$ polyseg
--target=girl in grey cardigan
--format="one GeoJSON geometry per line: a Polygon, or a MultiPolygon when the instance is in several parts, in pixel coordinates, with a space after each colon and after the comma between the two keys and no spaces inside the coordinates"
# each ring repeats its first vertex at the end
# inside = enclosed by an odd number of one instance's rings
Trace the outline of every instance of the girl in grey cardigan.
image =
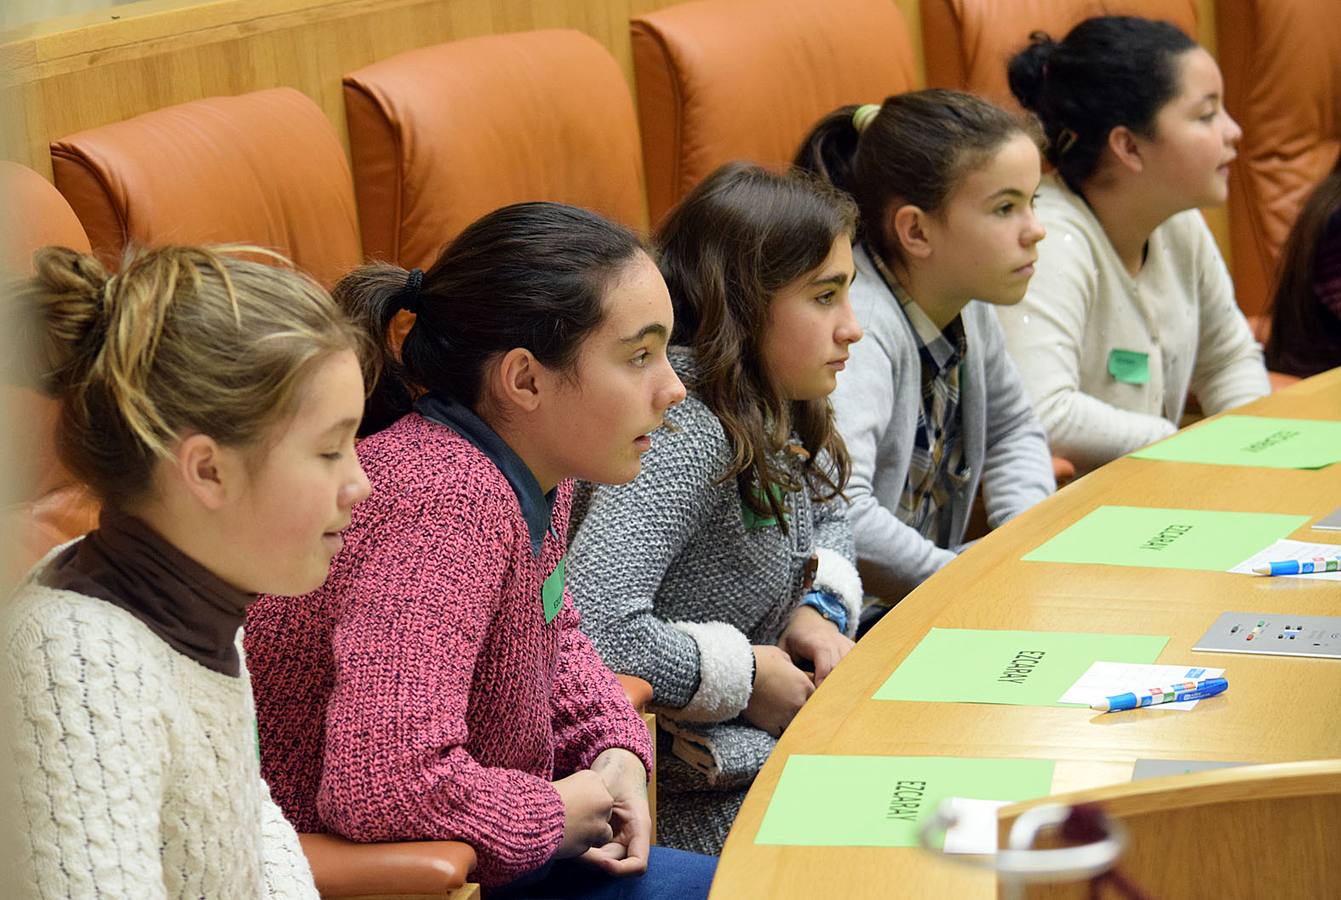
{"type": "Polygon", "coordinates": [[[707,178],[668,218],[656,238],[676,317],[671,360],[690,392],[685,402],[667,412],[667,426],[644,456],[640,475],[626,486],[589,486],[574,507],[575,530],[568,561],[569,586],[588,634],[609,667],[650,681],[661,725],[657,768],[659,841],[672,847],[717,854],[747,789],[791,718],[852,645],[862,594],[841,490],[849,465],[826,399],[861,332],[846,296],[854,272],[850,241],[856,213],[847,199],[818,183],[735,163],[707,178]]]}
{"type": "Polygon", "coordinates": [[[994,528],[1049,495],[1055,487],[1049,449],[1014,365],[1006,354],[993,306],[1017,303],[1025,293],[1044,233],[1031,204],[1041,178],[1037,141],[1024,122],[985,101],[957,91],[927,90],[890,97],[881,106],[843,107],[819,123],[795,161],[854,195],[863,221],[851,302],[870,337],[855,349],[833,399],[838,425],[851,454],[851,520],[867,589],[893,603],[953,559],[960,550],[979,485],[983,488],[988,525],[994,528]]]}

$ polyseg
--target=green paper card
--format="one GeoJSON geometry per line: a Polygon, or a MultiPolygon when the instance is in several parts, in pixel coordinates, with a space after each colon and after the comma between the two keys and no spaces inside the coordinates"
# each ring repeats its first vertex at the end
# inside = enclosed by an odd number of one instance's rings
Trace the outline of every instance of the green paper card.
{"type": "Polygon", "coordinates": [[[1247,416],[1225,416],[1182,431],[1169,438],[1130,454],[1137,458],[1185,462],[1272,468],[1305,469],[1321,468],[1341,460],[1341,422],[1304,419],[1288,419],[1247,416]]]}
{"type": "Polygon", "coordinates": [[[542,585],[541,594],[542,605],[546,623],[552,622],[562,607],[565,583],[566,557],[561,558],[555,569],[545,580],[542,585]]]}
{"type": "Polygon", "coordinates": [[[1108,371],[1116,381],[1129,384],[1145,384],[1149,382],[1148,354],[1135,351],[1120,349],[1112,349],[1108,358],[1108,371]]]}
{"type": "Polygon", "coordinates": [[[1114,506],[1099,507],[1023,557],[1027,561],[1096,564],[1125,566],[1225,571],[1299,528],[1309,520],[1309,516],[1276,514],[1114,506]]]}
{"type": "Polygon", "coordinates": [[[933,702],[967,702],[1059,707],[1075,705],[1058,703],[1059,699],[1095,661],[1148,664],[1155,662],[1169,638],[1162,636],[932,628],[874,695],[874,699],[933,702]]]}
{"type": "Polygon", "coordinates": [[[1050,795],[1054,764],[1051,760],[935,757],[790,755],[755,837],[755,844],[830,846],[917,847],[921,821],[933,814],[943,799],[954,796],[988,800],[1015,801],[1050,795]]]}

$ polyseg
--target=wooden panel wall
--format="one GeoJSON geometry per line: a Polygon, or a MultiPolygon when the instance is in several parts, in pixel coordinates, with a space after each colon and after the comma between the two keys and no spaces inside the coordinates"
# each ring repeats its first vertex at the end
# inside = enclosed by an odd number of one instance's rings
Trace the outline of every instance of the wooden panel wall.
{"type": "MultiPolygon", "coordinates": [[[[22,162],[50,176],[48,142],[79,130],[120,120],[150,110],[197,98],[288,84],[304,91],[324,109],[343,136],[345,128],[340,79],[345,72],[409,49],[469,36],[550,27],[574,28],[590,34],[609,49],[633,83],[628,18],[672,4],[678,0],[211,0],[143,0],[50,20],[12,32],[0,46],[0,68],[8,69],[8,82],[0,90],[6,127],[0,133],[0,156],[22,162]]],[[[897,0],[917,29],[916,0],[897,0]]]]}

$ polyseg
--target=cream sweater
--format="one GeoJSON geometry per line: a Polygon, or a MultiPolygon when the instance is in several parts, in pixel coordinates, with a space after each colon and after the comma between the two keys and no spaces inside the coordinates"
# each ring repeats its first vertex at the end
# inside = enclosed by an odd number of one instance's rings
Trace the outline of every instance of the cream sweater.
{"type": "Polygon", "coordinates": [[[317,893],[295,833],[272,801],[260,777],[250,683],[244,667],[240,678],[216,673],[179,654],[128,613],[102,600],[43,586],[30,577],[6,608],[2,631],[7,695],[7,726],[17,777],[19,829],[27,836],[12,883],[19,897],[182,898],[317,898],[317,893]]]}
{"type": "Polygon", "coordinates": [[[1269,393],[1262,353],[1236,303],[1232,283],[1211,234],[1199,212],[1193,209],[1171,217],[1151,234],[1144,266],[1135,278],[1125,270],[1100,223],[1084,201],[1052,174],[1040,186],[1037,213],[1048,231],[1027,296],[1018,306],[997,308],[1009,351],[1020,371],[1054,453],[1071,459],[1083,472],[1175,432],[1190,386],[1207,414],[1219,413],[1269,393]],[[1138,375],[1123,382],[1110,373],[1110,355],[1116,350],[1130,362],[1134,353],[1146,356],[1149,378],[1140,384],[1138,375]]]}

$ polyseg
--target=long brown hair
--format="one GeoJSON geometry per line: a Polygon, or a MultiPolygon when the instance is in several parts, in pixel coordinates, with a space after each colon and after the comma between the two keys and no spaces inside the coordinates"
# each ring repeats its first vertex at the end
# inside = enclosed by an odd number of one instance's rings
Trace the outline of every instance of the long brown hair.
{"type": "Polygon", "coordinates": [[[654,239],[675,312],[673,343],[687,345],[694,353],[697,371],[691,387],[722,424],[732,451],[732,461],[720,480],[736,479],[743,501],[759,515],[772,517],[786,530],[782,501],[775,488],[791,491],[803,488],[769,459],[784,447],[794,429],[807,456],[803,466],[808,489],[824,500],[840,494],[850,471],[849,456],[835,425],[828,398],[796,402],[783,397],[767,375],[760,348],[775,293],[823,264],[837,238],[854,234],[856,210],[849,198],[803,173],[778,174],[753,165],[732,162],[718,169],[683,199],[660,226],[654,239]]]}
{"type": "Polygon", "coordinates": [[[1271,309],[1271,330],[1265,347],[1266,363],[1270,369],[1307,377],[1329,369],[1341,362],[1330,355],[1341,341],[1341,326],[1336,315],[1324,311],[1316,287],[1320,252],[1326,242],[1341,244],[1341,166],[1340,162],[1337,169],[1319,184],[1302,208],[1284,246],[1278,267],[1278,278],[1271,309]]]}

